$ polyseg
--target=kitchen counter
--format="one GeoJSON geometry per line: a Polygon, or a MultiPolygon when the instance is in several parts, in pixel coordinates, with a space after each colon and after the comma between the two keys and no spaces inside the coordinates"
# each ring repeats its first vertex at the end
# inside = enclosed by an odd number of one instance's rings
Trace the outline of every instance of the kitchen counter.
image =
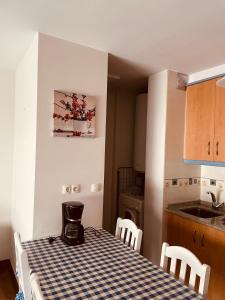
{"type": "Polygon", "coordinates": [[[174,204],[169,204],[166,210],[166,211],[183,217],[197,222],[214,228],[219,230],[225,232],[225,206],[222,207],[217,209],[213,208],[212,207],[212,203],[200,200],[199,200],[196,201],[186,202],[174,204]],[[195,216],[185,212],[181,211],[181,209],[189,208],[193,208],[191,207],[196,207],[206,209],[216,213],[220,213],[221,215],[222,216],[218,216],[209,218],[203,218],[195,216]]]}

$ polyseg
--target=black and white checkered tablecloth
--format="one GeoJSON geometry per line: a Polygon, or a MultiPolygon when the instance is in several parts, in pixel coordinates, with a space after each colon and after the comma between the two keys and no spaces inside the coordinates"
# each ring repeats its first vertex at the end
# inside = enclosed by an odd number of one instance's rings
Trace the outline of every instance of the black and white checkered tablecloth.
{"type": "Polygon", "coordinates": [[[53,244],[49,244],[48,239],[43,239],[25,242],[22,246],[27,250],[30,267],[32,271],[37,273],[39,277],[42,291],[46,299],[77,299],[81,300],[86,299],[165,299],[202,299],[202,298],[151,263],[151,262],[141,256],[105,231],[101,231],[101,236],[95,236],[94,232],[88,230],[85,233],[85,243],[77,246],[66,246],[59,238],[55,240],[53,244]]]}

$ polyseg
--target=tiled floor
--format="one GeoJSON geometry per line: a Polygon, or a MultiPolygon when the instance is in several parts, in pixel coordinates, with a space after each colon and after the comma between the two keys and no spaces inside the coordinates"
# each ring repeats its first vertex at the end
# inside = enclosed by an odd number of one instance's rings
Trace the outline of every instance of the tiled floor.
{"type": "Polygon", "coordinates": [[[6,261],[0,261],[0,300],[14,300],[17,292],[17,285],[16,280],[13,273],[10,263],[7,259],[6,261]]]}

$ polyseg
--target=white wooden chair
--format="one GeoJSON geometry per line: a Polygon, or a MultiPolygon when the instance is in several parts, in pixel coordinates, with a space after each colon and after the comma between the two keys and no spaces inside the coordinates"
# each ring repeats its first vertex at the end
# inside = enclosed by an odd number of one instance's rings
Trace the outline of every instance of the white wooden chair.
{"type": "Polygon", "coordinates": [[[27,254],[25,250],[22,247],[19,234],[16,231],[14,234],[15,249],[16,257],[16,267],[18,274],[19,285],[19,289],[23,292],[24,298],[26,300],[32,300],[31,290],[30,281],[30,269],[29,267],[27,254]]]}
{"type": "Polygon", "coordinates": [[[42,293],[38,277],[36,273],[34,273],[30,276],[31,288],[33,299],[34,300],[44,300],[44,297],[42,293]]]}
{"type": "Polygon", "coordinates": [[[171,259],[169,273],[175,275],[176,271],[177,264],[177,260],[180,260],[181,262],[179,273],[179,280],[185,283],[187,267],[188,265],[191,269],[190,272],[189,283],[189,287],[195,290],[196,281],[196,277],[199,276],[200,280],[198,289],[198,293],[205,298],[207,297],[208,287],[210,275],[210,267],[206,264],[202,264],[196,256],[192,252],[187,249],[183,247],[177,246],[171,246],[167,243],[163,243],[162,248],[160,266],[166,271],[167,271],[169,259],[171,259]]]}
{"type": "Polygon", "coordinates": [[[135,223],[132,221],[128,219],[126,219],[118,218],[117,220],[115,236],[133,249],[138,252],[140,252],[141,243],[142,239],[142,230],[138,229],[135,223]]]}

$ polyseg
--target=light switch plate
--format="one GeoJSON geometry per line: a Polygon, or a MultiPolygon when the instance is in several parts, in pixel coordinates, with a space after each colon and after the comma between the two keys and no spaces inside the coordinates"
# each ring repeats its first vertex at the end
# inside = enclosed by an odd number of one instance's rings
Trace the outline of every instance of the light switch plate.
{"type": "Polygon", "coordinates": [[[93,183],[92,185],[91,183],[90,191],[93,192],[100,192],[102,188],[102,187],[101,183],[93,183]]]}

